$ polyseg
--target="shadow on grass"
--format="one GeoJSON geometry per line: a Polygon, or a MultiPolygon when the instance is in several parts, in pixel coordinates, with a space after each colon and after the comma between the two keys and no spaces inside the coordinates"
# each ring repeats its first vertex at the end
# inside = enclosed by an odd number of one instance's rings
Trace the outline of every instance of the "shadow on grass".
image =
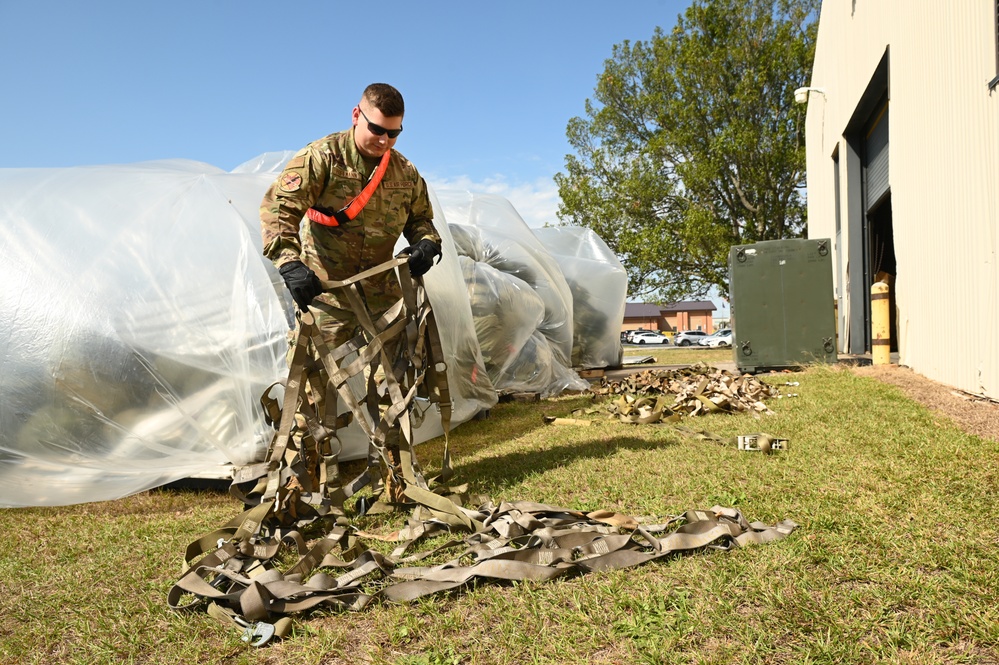
{"type": "Polygon", "coordinates": [[[661,449],[678,445],[679,439],[654,441],[624,436],[616,436],[608,438],[595,438],[588,440],[563,441],[551,447],[500,454],[464,464],[459,458],[455,466],[457,480],[479,486],[500,487],[518,483],[529,477],[562,467],[584,459],[595,459],[608,457],[623,449],[638,451],[661,449]]]}
{"type": "MultiPolygon", "coordinates": [[[[452,448],[464,453],[485,448],[514,439],[529,435],[532,431],[547,427],[543,420],[543,416],[554,416],[563,417],[569,415],[573,410],[591,405],[593,401],[592,396],[583,395],[569,399],[522,404],[514,403],[500,403],[493,407],[486,418],[479,420],[471,420],[461,425],[452,436],[452,448]]],[[[424,445],[429,447],[430,442],[424,445]]]]}
{"type": "MultiPolygon", "coordinates": [[[[626,437],[616,437],[612,439],[595,439],[590,442],[562,443],[554,447],[497,456],[466,465],[461,462],[462,458],[513,440],[532,436],[533,431],[549,427],[553,438],[559,435],[558,430],[544,423],[543,416],[565,417],[575,409],[591,405],[593,401],[592,396],[583,394],[578,396],[532,403],[519,403],[507,402],[495,405],[484,418],[466,421],[453,430],[450,437],[450,448],[459,482],[502,481],[519,479],[530,473],[558,467],[581,457],[596,457],[610,454],[619,447],[642,448],[654,448],[663,445],[626,437]]],[[[228,494],[230,479],[183,479],[163,486],[159,490],[228,494]]],[[[443,450],[443,436],[418,445],[416,453],[429,477],[437,473],[443,450]]],[[[362,472],[367,464],[366,458],[340,462],[341,477],[346,481],[362,472]]]]}
{"type": "MultiPolygon", "coordinates": [[[[528,437],[536,430],[548,427],[542,419],[546,416],[566,417],[575,409],[587,407],[593,403],[592,396],[586,394],[563,399],[530,403],[500,403],[491,408],[484,417],[467,421],[453,429],[450,436],[450,449],[452,457],[461,458],[513,440],[528,437]]],[[[436,470],[436,462],[440,459],[444,444],[443,436],[419,444],[416,450],[420,460],[431,463],[426,468],[436,470]]]]}

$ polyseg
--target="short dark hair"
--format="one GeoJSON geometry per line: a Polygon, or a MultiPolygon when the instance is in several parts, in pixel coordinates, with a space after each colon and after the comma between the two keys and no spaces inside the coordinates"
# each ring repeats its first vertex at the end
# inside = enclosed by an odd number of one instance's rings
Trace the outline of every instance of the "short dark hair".
{"type": "Polygon", "coordinates": [[[404,115],[405,108],[403,98],[400,92],[394,87],[385,83],[373,83],[365,88],[362,97],[382,113],[385,117],[400,117],[404,115]]]}

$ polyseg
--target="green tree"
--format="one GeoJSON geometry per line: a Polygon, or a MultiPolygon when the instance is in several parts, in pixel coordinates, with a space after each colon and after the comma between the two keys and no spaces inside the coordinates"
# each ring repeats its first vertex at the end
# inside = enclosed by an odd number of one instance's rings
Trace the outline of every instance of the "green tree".
{"type": "Polygon", "coordinates": [[[728,292],[727,257],[731,245],[801,236],[805,222],[804,108],[793,103],[793,89],[809,84],[820,0],[695,0],[668,35],[657,27],[650,41],[616,45],[597,83],[593,100],[586,100],[586,118],[574,117],[567,126],[567,137],[576,154],[566,156],[566,172],[555,175],[562,201],[559,220],[591,228],[616,252],[629,272],[629,294],[664,303],[706,295],[713,285],[724,295],[728,292]]]}

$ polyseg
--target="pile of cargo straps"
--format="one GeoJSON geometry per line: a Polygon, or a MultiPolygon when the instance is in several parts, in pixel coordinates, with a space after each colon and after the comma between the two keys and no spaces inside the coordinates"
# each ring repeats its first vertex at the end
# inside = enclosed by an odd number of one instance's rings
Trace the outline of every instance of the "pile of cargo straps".
{"type": "Polygon", "coordinates": [[[260,398],[271,423],[278,427],[264,461],[238,469],[234,474],[231,493],[248,505],[276,500],[274,514],[294,518],[344,516],[344,502],[366,486],[376,486],[376,496],[381,496],[390,485],[405,487],[411,501],[433,500],[413,449],[412,405],[418,396],[439,408],[445,443],[440,479],[446,481],[451,474],[448,440],[452,407],[447,380],[447,367],[434,314],[422,284],[411,279],[405,255],[360,273],[344,281],[322,281],[323,289],[342,291],[358,319],[362,332],[336,349],[328,349],[311,313],[302,313],[281,405],[273,396],[276,383],[260,398]],[[342,486],[339,471],[340,446],[337,431],[354,421],[370,440],[366,469],[358,476],[342,486]],[[395,268],[401,273],[402,297],[379,318],[370,313],[359,284],[362,280],[395,268]],[[394,427],[399,430],[397,459],[391,459],[385,441],[394,427]],[[351,384],[355,376],[366,386],[362,394],[357,394],[351,384]],[[340,399],[349,410],[338,416],[340,399]]]}
{"type": "Polygon", "coordinates": [[[592,390],[596,395],[611,398],[603,403],[602,409],[623,422],[643,424],[655,422],[679,422],[682,418],[720,412],[749,413],[756,417],[773,413],[765,403],[765,399],[779,395],[779,389],[750,375],[732,373],[727,370],[712,368],[702,363],[681,369],[646,370],[615,381],[604,379],[592,390]]]}
{"type": "Polygon", "coordinates": [[[786,520],[774,526],[748,521],[736,510],[716,506],[709,510],[692,510],[656,524],[610,511],[585,512],[524,501],[494,503],[486,497],[470,495],[467,487],[444,486],[451,473],[447,449],[450,408],[444,361],[431,307],[421,283],[412,279],[403,256],[344,281],[324,283],[324,288],[344,290],[358,317],[364,332],[337,349],[327,349],[309,312],[301,315],[299,334],[279,409],[271,396],[264,401],[277,428],[264,462],[236,470],[231,491],[249,508],[221,528],[191,543],[185,554],[183,573],[168,594],[168,605],[175,610],[202,610],[239,628],[245,642],[259,647],[291,632],[291,616],[317,608],[360,610],[379,600],[405,602],[479,581],[548,580],[591,572],[621,569],[690,552],[770,542],[787,536],[796,525],[786,520]],[[446,437],[441,477],[426,480],[415,457],[409,413],[416,395],[437,403],[446,437]],[[367,467],[357,478],[340,484],[337,431],[351,420],[337,414],[338,397],[349,407],[349,416],[363,428],[370,441],[367,467]],[[355,510],[346,500],[371,484],[375,502],[356,513],[404,508],[410,515],[407,526],[388,536],[363,533],[347,519],[355,510]],[[398,268],[404,297],[377,321],[368,314],[357,285],[361,278],[398,268]],[[389,500],[378,467],[389,477],[401,466],[403,500],[389,500]],[[446,532],[453,537],[430,551],[410,552],[418,540],[446,532]],[[386,454],[386,435],[397,423],[401,430],[398,464],[386,454]],[[364,538],[399,543],[389,556],[364,546],[364,538]],[[351,391],[348,379],[366,373],[367,394],[359,397],[351,391]],[[413,565],[446,552],[457,552],[448,562],[430,566],[413,565]],[[322,359],[321,367],[310,364],[309,343],[322,359]],[[392,402],[377,408],[383,394],[392,402]]]}

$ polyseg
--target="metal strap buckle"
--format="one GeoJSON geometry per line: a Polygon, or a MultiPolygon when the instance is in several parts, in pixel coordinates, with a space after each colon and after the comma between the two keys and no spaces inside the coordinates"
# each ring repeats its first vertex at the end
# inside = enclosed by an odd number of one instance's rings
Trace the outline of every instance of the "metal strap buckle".
{"type": "Polygon", "coordinates": [[[243,633],[240,639],[254,647],[259,647],[268,643],[275,636],[275,625],[264,622],[259,622],[249,623],[239,617],[235,617],[235,622],[244,627],[243,633]]]}
{"type": "Polygon", "coordinates": [[[759,433],[758,434],[740,435],[737,438],[738,449],[744,451],[770,453],[787,450],[789,440],[773,437],[765,434],[759,433]]]}

